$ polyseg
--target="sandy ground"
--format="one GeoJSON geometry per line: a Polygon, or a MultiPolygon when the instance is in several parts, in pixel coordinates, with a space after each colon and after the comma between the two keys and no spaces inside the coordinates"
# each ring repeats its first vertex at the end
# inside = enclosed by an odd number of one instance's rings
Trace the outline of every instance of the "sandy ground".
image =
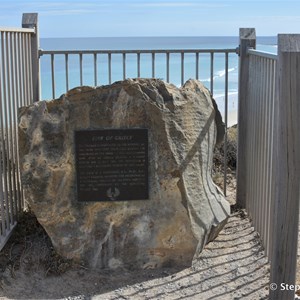
{"type": "MultiPolygon", "coordinates": [[[[254,231],[249,219],[244,211],[237,211],[232,213],[226,225],[215,240],[207,245],[199,258],[195,259],[191,267],[181,268],[174,266],[169,268],[137,271],[121,270],[112,271],[106,270],[90,270],[82,266],[73,264],[58,257],[52,248],[49,239],[35,218],[26,218],[25,226],[19,226],[21,232],[15,231],[15,235],[0,254],[0,299],[64,299],[68,300],[91,299],[95,300],[102,299],[142,299],[175,299],[226,299],[230,300],[239,299],[268,299],[269,271],[270,267],[264,254],[258,234],[254,231]]],[[[235,193],[236,185],[234,173],[228,173],[227,199],[233,206],[235,202],[235,193]]],[[[223,182],[222,176],[215,177],[221,187],[223,182]]]]}
{"type": "MultiPolygon", "coordinates": [[[[249,220],[242,210],[232,214],[227,224],[216,239],[207,245],[199,258],[195,260],[192,267],[183,269],[173,268],[154,270],[145,270],[138,272],[132,272],[123,270],[113,271],[96,271],[88,270],[80,266],[73,266],[61,276],[51,274],[39,265],[38,260],[32,261],[35,256],[39,258],[40,254],[34,251],[41,251],[42,247],[34,244],[19,256],[20,262],[19,267],[12,265],[0,270],[0,299],[111,299],[231,299],[267,299],[269,276],[269,265],[264,255],[258,235],[250,224],[249,220]]],[[[11,251],[17,251],[13,247],[11,251]]]]}

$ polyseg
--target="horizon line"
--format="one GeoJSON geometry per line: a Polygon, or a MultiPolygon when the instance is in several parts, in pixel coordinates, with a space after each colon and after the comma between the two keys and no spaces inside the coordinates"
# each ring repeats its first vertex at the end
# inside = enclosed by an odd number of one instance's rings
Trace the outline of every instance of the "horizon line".
{"type": "MultiPolygon", "coordinates": [[[[77,36],[53,37],[55,36],[47,37],[42,37],[40,36],[41,39],[46,38],[66,39],[67,38],[113,38],[190,38],[209,37],[230,37],[239,38],[239,35],[209,35],[189,36],[178,36],[174,35],[164,36],[145,35],[143,36],[77,36]]],[[[259,35],[255,37],[257,38],[266,37],[277,37],[277,35],[259,35]]]]}

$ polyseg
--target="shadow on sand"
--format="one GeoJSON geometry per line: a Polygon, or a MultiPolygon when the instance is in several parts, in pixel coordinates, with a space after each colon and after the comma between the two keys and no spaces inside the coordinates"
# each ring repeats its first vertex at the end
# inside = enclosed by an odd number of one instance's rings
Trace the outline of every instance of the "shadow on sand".
{"type": "MultiPolygon", "coordinates": [[[[162,269],[135,271],[122,270],[110,271],[106,270],[98,271],[91,271],[79,266],[73,266],[66,272],[60,275],[46,275],[45,269],[33,266],[38,265],[39,261],[28,261],[31,256],[19,256],[19,268],[12,264],[3,268],[0,255],[0,296],[10,299],[91,299],[95,300],[100,299],[186,299],[268,299],[269,266],[265,257],[258,235],[251,226],[248,218],[242,212],[234,212],[227,224],[216,239],[207,245],[199,258],[195,259],[192,267],[182,268],[171,267],[162,269]],[[31,268],[27,266],[31,263],[31,268]]],[[[33,254],[36,245],[32,244],[32,248],[27,250],[33,254]]],[[[12,244],[10,256],[15,250],[12,244]]]]}

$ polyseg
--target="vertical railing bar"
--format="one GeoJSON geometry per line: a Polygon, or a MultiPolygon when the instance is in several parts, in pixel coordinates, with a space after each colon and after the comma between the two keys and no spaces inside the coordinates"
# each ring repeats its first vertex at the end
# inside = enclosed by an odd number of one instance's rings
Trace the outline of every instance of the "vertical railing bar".
{"type": "Polygon", "coordinates": [[[126,53],[124,52],[122,53],[123,59],[122,58],[123,62],[123,80],[127,79],[126,78],[126,53]]]}
{"type": "Polygon", "coordinates": [[[262,84],[264,88],[262,92],[262,100],[263,98],[261,109],[261,141],[260,145],[261,151],[261,167],[260,165],[261,170],[260,191],[260,195],[261,199],[260,204],[260,212],[261,234],[261,238],[263,246],[266,247],[265,240],[265,228],[266,230],[265,221],[265,206],[266,202],[265,193],[265,142],[266,144],[265,135],[265,108],[267,99],[266,90],[267,92],[266,79],[267,74],[266,65],[266,58],[262,58],[262,65],[263,71],[262,84]]]}
{"type": "Polygon", "coordinates": [[[51,70],[52,86],[52,98],[55,99],[55,69],[54,67],[55,63],[54,58],[54,54],[51,54],[51,70]]]}
{"type": "Polygon", "coordinates": [[[10,35],[10,50],[9,48],[10,56],[10,72],[11,94],[11,98],[9,102],[9,108],[10,114],[9,112],[10,124],[10,133],[11,161],[12,183],[11,201],[12,205],[11,204],[12,225],[14,225],[16,221],[17,212],[17,208],[16,203],[18,201],[17,188],[17,180],[16,175],[17,177],[18,170],[16,170],[16,158],[18,155],[18,151],[16,147],[17,131],[16,132],[17,122],[17,111],[15,106],[16,96],[16,85],[14,69],[15,69],[15,33],[12,32],[10,35]]]}
{"type": "Polygon", "coordinates": [[[66,93],[69,89],[69,58],[68,53],[65,53],[65,73],[66,79],[65,77],[66,85],[66,93]]]}
{"type": "Polygon", "coordinates": [[[23,50],[23,35],[24,34],[20,33],[19,38],[19,45],[18,43],[19,48],[18,50],[19,56],[19,60],[18,58],[20,71],[19,73],[20,91],[20,96],[19,103],[20,101],[20,106],[24,106],[25,105],[24,98],[25,100],[25,96],[24,77],[24,66],[23,53],[22,48],[23,50]]]}
{"type": "Polygon", "coordinates": [[[225,56],[225,127],[224,146],[224,189],[224,194],[226,197],[227,187],[227,138],[228,118],[228,53],[226,53],[225,56]]]}
{"type": "Polygon", "coordinates": [[[97,72],[98,74],[97,65],[97,53],[94,53],[94,85],[96,86],[98,85],[97,72]]]}
{"type": "MultiPolygon", "coordinates": [[[[259,95],[258,116],[258,139],[257,146],[258,150],[257,163],[258,167],[257,178],[257,193],[256,195],[257,207],[256,214],[258,227],[257,225],[257,231],[262,235],[262,230],[261,217],[260,219],[262,207],[261,206],[261,198],[262,200],[261,193],[261,188],[262,172],[261,168],[262,162],[261,155],[262,149],[261,145],[262,135],[262,104],[264,99],[263,98],[263,88],[262,90],[263,82],[263,58],[260,58],[260,76],[259,95]]],[[[261,237],[262,240],[262,236],[261,237]]]]}
{"type": "Polygon", "coordinates": [[[267,247],[266,244],[266,235],[267,223],[266,208],[267,202],[266,193],[265,188],[266,190],[266,160],[265,153],[267,145],[266,142],[267,141],[265,133],[266,133],[266,120],[267,122],[266,113],[266,107],[268,99],[267,98],[267,88],[268,90],[267,81],[268,72],[267,63],[268,63],[267,58],[264,58],[263,61],[264,76],[263,80],[263,84],[265,87],[263,94],[264,102],[263,100],[262,107],[262,146],[261,144],[262,152],[262,164],[261,169],[262,167],[261,198],[262,199],[261,206],[261,213],[262,231],[261,236],[262,234],[262,240],[265,251],[267,247]]]}
{"type": "Polygon", "coordinates": [[[140,78],[141,77],[140,68],[140,52],[137,52],[137,77],[140,78]]]}
{"type": "Polygon", "coordinates": [[[272,231],[273,227],[272,220],[272,209],[273,205],[272,201],[273,195],[272,196],[273,176],[273,150],[272,152],[273,146],[273,132],[274,104],[274,99],[275,77],[275,60],[271,60],[270,65],[270,101],[268,109],[269,114],[268,119],[268,154],[267,152],[269,170],[267,186],[268,190],[268,209],[267,213],[268,217],[268,247],[266,251],[269,262],[271,257],[272,251],[272,231]]]}
{"type": "Polygon", "coordinates": [[[29,104],[31,104],[34,102],[33,95],[33,80],[32,73],[33,75],[32,68],[32,57],[31,40],[31,34],[29,33],[27,33],[28,52],[28,65],[29,79],[28,83],[29,89],[29,95],[28,93],[29,100],[29,104]]]}
{"type": "Polygon", "coordinates": [[[197,81],[199,78],[199,52],[197,52],[195,53],[196,57],[196,67],[195,74],[196,72],[195,76],[197,81]]]}
{"type": "Polygon", "coordinates": [[[262,141],[262,114],[263,92],[264,89],[263,84],[263,60],[264,59],[260,58],[260,78],[259,93],[258,118],[259,116],[258,123],[258,145],[257,143],[258,149],[257,163],[258,167],[257,180],[257,192],[256,196],[257,206],[256,214],[257,218],[257,225],[258,223],[257,229],[260,234],[262,233],[262,227],[260,215],[261,215],[261,191],[262,169],[262,158],[261,160],[262,149],[261,145],[262,141]]]}
{"type": "MultiPolygon", "coordinates": [[[[23,70],[22,51],[22,43],[23,45],[22,38],[22,33],[18,33],[18,37],[17,54],[18,68],[17,70],[18,76],[17,80],[18,84],[17,106],[20,107],[24,105],[24,93],[23,74],[23,70]]],[[[18,204],[18,209],[20,212],[23,207],[24,199],[23,195],[22,184],[20,174],[19,174],[20,194],[20,196],[18,204]]],[[[18,155],[19,167],[20,165],[19,157],[18,155]]]]}
{"type": "MultiPolygon", "coordinates": [[[[254,194],[253,192],[254,209],[253,214],[255,227],[258,232],[259,232],[258,224],[257,211],[257,206],[258,180],[258,171],[259,173],[258,166],[258,147],[254,148],[256,160],[254,160],[255,170],[254,172],[255,176],[254,181],[254,194]]],[[[259,112],[259,106],[260,98],[259,100],[260,94],[260,80],[257,80],[257,95],[255,98],[255,119],[256,117],[255,124],[255,144],[258,145],[259,141],[259,134],[258,130],[259,116],[258,118],[259,112]]],[[[259,79],[260,73],[260,65],[258,61],[257,64],[257,71],[256,78],[259,79]]],[[[258,56],[256,59],[259,60],[258,56]]]]}
{"type": "MultiPolygon", "coordinates": [[[[252,141],[252,145],[253,145],[257,142],[256,139],[257,134],[256,130],[257,118],[257,112],[256,114],[257,108],[258,87],[259,82],[258,79],[258,66],[257,57],[253,57],[254,65],[255,66],[254,71],[254,75],[255,79],[254,83],[254,87],[256,87],[254,92],[254,96],[252,99],[253,120],[253,130],[252,134],[253,138],[252,141]]],[[[256,192],[256,175],[255,177],[256,171],[256,159],[255,161],[256,153],[256,147],[253,146],[253,153],[252,158],[253,168],[252,166],[253,171],[252,184],[253,189],[251,195],[252,210],[251,213],[252,220],[252,224],[256,226],[255,210],[256,206],[255,198],[256,192]]]]}
{"type": "Polygon", "coordinates": [[[249,98],[248,105],[249,103],[250,123],[250,130],[248,127],[248,132],[250,132],[249,139],[249,160],[248,155],[246,156],[247,160],[247,164],[249,167],[249,171],[248,175],[249,185],[247,188],[247,199],[250,199],[246,202],[248,211],[249,212],[253,223],[253,217],[254,207],[253,194],[255,189],[254,182],[254,172],[255,168],[254,159],[254,154],[255,132],[255,110],[256,88],[253,93],[253,89],[257,84],[257,78],[256,73],[257,69],[256,58],[250,55],[249,62],[250,73],[249,77],[250,81],[249,86],[249,98]]]}
{"type": "Polygon", "coordinates": [[[264,227],[265,243],[265,253],[268,257],[268,247],[269,249],[268,241],[269,235],[268,237],[269,229],[269,217],[268,213],[269,199],[268,189],[269,175],[270,177],[269,170],[269,157],[268,155],[269,141],[268,137],[269,133],[269,114],[268,107],[270,107],[270,61],[271,60],[267,59],[266,64],[266,98],[265,115],[264,113],[265,119],[265,149],[264,147],[265,156],[264,161],[265,159],[265,167],[264,174],[265,178],[264,187],[264,195],[265,193],[264,199],[265,203],[264,216],[265,229],[264,227]]]}
{"type": "Polygon", "coordinates": [[[27,63],[26,43],[26,36],[25,32],[22,36],[22,50],[23,58],[22,56],[23,64],[23,69],[22,67],[23,75],[23,79],[24,97],[24,105],[29,105],[27,96],[28,94],[27,75],[26,71],[27,63]]]}
{"type": "MultiPolygon", "coordinates": [[[[252,75],[252,59],[250,54],[249,57],[249,67],[248,65],[249,71],[249,77],[248,90],[249,88],[248,97],[248,116],[249,123],[247,127],[247,135],[249,130],[251,130],[252,122],[251,118],[252,116],[251,110],[251,106],[249,102],[251,102],[251,94],[252,78],[251,73],[252,75]]],[[[251,182],[251,169],[252,168],[248,169],[248,175],[246,179],[246,184],[245,197],[247,200],[245,204],[245,208],[249,215],[250,217],[249,206],[250,201],[249,196],[249,190],[251,182]]],[[[245,164],[250,167],[251,160],[251,156],[249,151],[245,156],[247,157],[245,164]]],[[[246,141],[246,149],[250,149],[249,148],[251,144],[251,136],[248,136],[248,138],[246,141]]]]}
{"type": "Polygon", "coordinates": [[[8,70],[7,74],[8,78],[8,88],[9,92],[8,105],[9,127],[9,133],[8,137],[9,137],[10,156],[9,160],[10,166],[11,189],[10,196],[10,225],[14,225],[15,220],[14,205],[16,201],[16,190],[15,167],[15,159],[16,155],[14,147],[14,130],[13,128],[15,125],[13,121],[14,117],[13,112],[13,103],[15,99],[14,89],[13,70],[13,35],[11,32],[9,35],[9,46],[7,42],[8,70]]]}
{"type": "MultiPolygon", "coordinates": [[[[25,94],[24,73],[24,66],[23,45],[23,33],[18,33],[18,47],[17,52],[18,59],[17,57],[18,63],[18,77],[19,87],[17,103],[18,103],[18,107],[24,106],[25,104],[25,94]]],[[[20,197],[18,205],[18,209],[20,210],[23,208],[24,198],[23,192],[21,187],[20,193],[20,197]]],[[[22,187],[21,179],[19,174],[20,182],[20,186],[22,187]]]]}
{"type": "Polygon", "coordinates": [[[15,165],[15,171],[14,169],[15,175],[16,184],[15,186],[16,192],[16,196],[14,205],[15,209],[15,220],[19,211],[18,207],[18,203],[20,203],[20,192],[21,188],[20,183],[19,169],[18,140],[17,120],[18,106],[17,102],[19,86],[18,77],[18,67],[17,62],[18,64],[17,55],[17,33],[14,33],[13,55],[13,75],[14,81],[13,110],[14,112],[13,117],[14,129],[14,133],[15,141],[14,139],[15,151],[14,161],[15,165]]]}
{"type": "Polygon", "coordinates": [[[13,174],[14,196],[13,211],[14,219],[14,223],[16,220],[18,211],[17,206],[18,201],[19,203],[19,195],[18,193],[19,189],[18,182],[19,184],[18,177],[18,161],[17,156],[18,150],[17,143],[18,145],[17,138],[17,112],[16,99],[17,95],[16,64],[16,34],[14,31],[11,35],[11,67],[12,71],[11,75],[12,89],[12,99],[11,103],[12,107],[12,133],[13,157],[13,165],[12,163],[13,170],[13,174]]]}
{"type": "Polygon", "coordinates": [[[111,84],[112,80],[112,76],[111,61],[111,54],[109,51],[108,56],[108,76],[109,84],[111,84]]]}
{"type": "Polygon", "coordinates": [[[265,253],[268,258],[269,256],[269,201],[269,189],[270,171],[269,173],[270,167],[269,153],[270,143],[269,137],[270,131],[269,123],[270,119],[270,110],[268,109],[271,105],[271,101],[270,97],[271,93],[271,84],[270,80],[271,76],[271,61],[269,58],[267,61],[267,70],[266,92],[267,96],[266,97],[265,120],[265,127],[266,125],[265,134],[265,182],[264,186],[265,192],[265,244],[265,253]]]}
{"type": "Polygon", "coordinates": [[[246,199],[247,197],[246,205],[246,209],[250,215],[250,216],[254,215],[252,213],[252,197],[250,191],[253,191],[252,179],[253,177],[253,167],[252,158],[253,150],[252,152],[253,138],[253,119],[254,115],[253,110],[253,88],[254,84],[253,81],[254,66],[253,56],[249,55],[249,91],[248,96],[249,102],[248,100],[249,107],[248,111],[249,115],[249,126],[246,130],[252,134],[249,135],[249,139],[247,142],[246,149],[249,149],[249,154],[246,155],[247,163],[246,161],[247,166],[249,166],[248,176],[246,186],[246,199]]]}
{"type": "Polygon", "coordinates": [[[246,156],[246,161],[245,163],[248,167],[248,172],[246,180],[246,186],[245,197],[247,200],[245,204],[245,208],[249,215],[250,199],[249,190],[251,187],[251,155],[250,148],[249,150],[251,143],[251,135],[248,134],[249,130],[251,133],[252,119],[251,121],[252,115],[251,110],[252,108],[250,102],[251,104],[252,97],[251,99],[252,93],[251,94],[252,88],[252,58],[250,54],[249,57],[249,67],[248,65],[249,71],[249,77],[248,90],[249,88],[248,97],[248,117],[249,123],[246,130],[247,130],[248,139],[246,141],[246,148],[248,152],[246,153],[245,158],[246,156]]]}
{"type": "Polygon", "coordinates": [[[9,199],[12,188],[11,187],[11,172],[9,160],[10,159],[9,136],[9,119],[8,121],[9,115],[8,107],[9,95],[9,85],[10,87],[9,81],[8,74],[9,76],[8,63],[8,32],[5,32],[5,47],[3,47],[3,72],[4,94],[4,103],[5,125],[4,124],[5,131],[5,142],[4,161],[6,161],[6,167],[4,171],[6,180],[6,211],[5,209],[6,215],[6,230],[9,231],[10,227],[10,213],[9,215],[10,207],[9,209],[10,203],[9,199]]]}
{"type": "Polygon", "coordinates": [[[31,82],[32,82],[31,77],[31,65],[29,47],[30,42],[29,39],[29,35],[27,34],[25,34],[25,44],[26,62],[26,71],[25,69],[26,77],[26,91],[27,105],[30,105],[32,102],[33,101],[30,96],[31,92],[32,88],[31,90],[32,85],[31,82]]]}
{"type": "Polygon", "coordinates": [[[274,221],[274,217],[272,209],[274,205],[275,183],[275,179],[274,174],[275,168],[274,166],[275,162],[273,158],[275,155],[274,153],[275,149],[274,145],[275,145],[274,135],[275,131],[275,97],[276,82],[277,62],[275,59],[272,64],[273,73],[272,76],[272,110],[271,117],[272,115],[270,129],[271,127],[271,145],[270,154],[271,168],[270,172],[271,176],[270,187],[270,206],[269,210],[270,218],[270,253],[272,253],[273,249],[274,238],[273,235],[274,221]]]}
{"type": "Polygon", "coordinates": [[[263,200],[264,202],[263,195],[263,163],[264,165],[263,156],[263,147],[264,143],[263,138],[264,115],[265,89],[265,84],[264,86],[265,78],[265,58],[262,57],[261,60],[261,90],[260,95],[261,93],[260,112],[259,133],[260,134],[259,143],[259,162],[260,160],[259,169],[259,175],[258,188],[259,186],[258,193],[258,197],[259,201],[258,205],[259,209],[258,211],[259,223],[259,230],[261,237],[263,243],[263,238],[263,234],[264,230],[263,225],[263,200]]]}
{"type": "Polygon", "coordinates": [[[0,157],[2,158],[3,164],[3,170],[2,168],[2,164],[0,163],[0,197],[1,219],[1,235],[5,235],[6,233],[6,227],[5,206],[5,201],[6,197],[5,192],[5,188],[3,191],[3,182],[5,187],[6,186],[5,177],[5,159],[4,154],[5,156],[4,137],[4,123],[3,104],[5,100],[5,95],[4,91],[5,87],[5,82],[3,78],[3,77],[5,73],[3,73],[4,63],[3,53],[4,41],[4,34],[5,33],[1,32],[1,47],[0,51],[1,56],[0,59],[2,62],[2,67],[0,71],[0,107],[1,119],[0,117],[1,126],[0,130],[1,134],[1,148],[0,157]]]}
{"type": "Polygon", "coordinates": [[[184,53],[182,50],[181,55],[181,86],[185,85],[184,84],[184,53]]]}
{"type": "Polygon", "coordinates": [[[170,52],[166,52],[166,80],[169,84],[170,80],[170,52]]]}
{"type": "Polygon", "coordinates": [[[80,71],[80,84],[82,87],[83,83],[83,54],[81,53],[79,53],[79,57],[80,71]]]}
{"type": "MultiPolygon", "coordinates": [[[[257,145],[258,141],[257,142],[258,136],[257,128],[258,120],[258,108],[259,100],[258,102],[259,94],[259,86],[260,82],[259,79],[259,66],[258,57],[255,57],[255,89],[255,94],[253,104],[254,119],[253,128],[253,145],[257,145]]],[[[253,147],[253,182],[252,203],[252,218],[253,224],[257,229],[257,218],[256,214],[257,210],[257,203],[256,199],[257,189],[257,157],[257,147],[253,147]]]]}
{"type": "Polygon", "coordinates": [[[22,59],[22,76],[23,94],[23,105],[28,105],[27,102],[27,92],[26,75],[26,48],[25,33],[23,33],[22,36],[22,43],[21,47],[22,59]]]}
{"type": "Polygon", "coordinates": [[[12,72],[13,84],[13,100],[12,104],[13,108],[13,121],[12,119],[13,127],[13,134],[14,138],[13,142],[14,148],[13,162],[14,182],[15,193],[14,208],[14,212],[15,216],[14,221],[17,221],[19,209],[18,211],[18,204],[20,201],[20,188],[21,190],[20,183],[19,171],[18,138],[18,112],[17,97],[18,83],[17,76],[18,78],[17,61],[17,35],[15,32],[13,35],[13,41],[12,54],[13,52],[12,61],[12,66],[13,74],[12,72]]]}
{"type": "Polygon", "coordinates": [[[269,221],[268,208],[269,204],[268,183],[270,176],[269,172],[268,172],[270,168],[269,163],[269,157],[268,153],[269,141],[268,136],[269,138],[269,113],[268,109],[270,106],[270,59],[266,59],[266,90],[265,95],[266,93],[266,99],[264,112],[265,124],[264,141],[265,145],[264,150],[264,181],[263,185],[264,189],[264,198],[263,198],[265,202],[264,215],[264,223],[265,223],[264,227],[265,250],[266,254],[268,253],[268,249],[269,247],[268,242],[268,238],[269,226],[268,228],[269,221]]]}
{"type": "Polygon", "coordinates": [[[214,52],[210,52],[210,90],[212,95],[214,95],[214,52]]]}
{"type": "Polygon", "coordinates": [[[155,52],[152,52],[152,78],[155,78],[155,52]]]}

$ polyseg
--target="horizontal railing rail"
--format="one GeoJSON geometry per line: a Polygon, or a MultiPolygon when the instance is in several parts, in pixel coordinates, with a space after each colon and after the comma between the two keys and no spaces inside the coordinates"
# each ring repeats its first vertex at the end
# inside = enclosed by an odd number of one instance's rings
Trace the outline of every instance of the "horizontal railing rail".
{"type": "Polygon", "coordinates": [[[6,27],[0,27],[0,32],[15,33],[35,33],[35,29],[33,28],[22,28],[6,27]]]}
{"type": "Polygon", "coordinates": [[[207,48],[209,49],[155,49],[127,50],[44,50],[40,49],[40,55],[49,54],[67,54],[65,53],[72,54],[95,54],[93,53],[102,54],[106,54],[110,53],[112,54],[133,53],[183,53],[181,52],[188,53],[212,53],[210,52],[217,53],[235,53],[238,51],[237,48],[215,49],[211,49],[207,48]]]}
{"type": "Polygon", "coordinates": [[[277,55],[269,52],[256,50],[256,49],[249,48],[247,52],[248,52],[249,55],[257,56],[263,58],[271,59],[272,60],[277,60],[277,55]]]}

